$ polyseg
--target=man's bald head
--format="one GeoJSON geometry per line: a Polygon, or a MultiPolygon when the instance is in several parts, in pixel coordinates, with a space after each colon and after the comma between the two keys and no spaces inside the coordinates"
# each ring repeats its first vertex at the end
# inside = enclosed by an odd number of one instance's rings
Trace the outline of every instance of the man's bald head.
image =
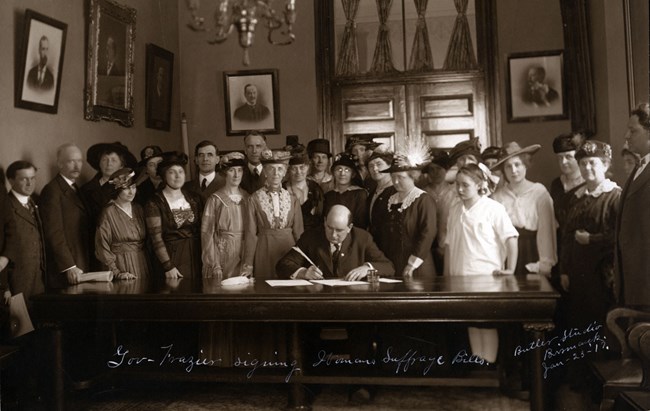
{"type": "Polygon", "coordinates": [[[352,228],[352,213],[348,208],[342,205],[334,205],[328,212],[325,223],[325,231],[328,241],[332,243],[339,244],[343,242],[352,228]]]}

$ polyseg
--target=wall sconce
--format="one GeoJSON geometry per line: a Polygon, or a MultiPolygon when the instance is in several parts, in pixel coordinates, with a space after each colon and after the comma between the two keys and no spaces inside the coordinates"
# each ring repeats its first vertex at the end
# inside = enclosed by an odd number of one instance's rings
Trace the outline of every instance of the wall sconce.
{"type": "Polygon", "coordinates": [[[268,31],[267,40],[274,45],[287,45],[293,43],[295,39],[292,27],[296,20],[295,0],[286,0],[281,18],[273,7],[274,0],[217,0],[214,15],[214,27],[207,27],[204,18],[199,16],[200,0],[187,0],[187,6],[192,14],[192,20],[188,25],[193,31],[215,31],[215,36],[207,43],[216,44],[224,42],[235,27],[239,34],[239,44],[244,49],[243,64],[247,67],[250,63],[248,49],[253,45],[256,26],[260,18],[265,20],[268,31]],[[280,32],[280,39],[274,39],[274,32],[282,27],[286,28],[280,32]]]}

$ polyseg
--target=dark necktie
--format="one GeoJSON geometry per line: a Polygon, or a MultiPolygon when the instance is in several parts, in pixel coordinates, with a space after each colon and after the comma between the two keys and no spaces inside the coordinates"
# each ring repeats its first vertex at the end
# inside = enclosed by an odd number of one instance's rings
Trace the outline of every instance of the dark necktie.
{"type": "Polygon", "coordinates": [[[341,244],[334,244],[335,248],[334,252],[333,252],[332,256],[333,274],[338,277],[338,269],[340,256],[341,248],[341,244]]]}
{"type": "Polygon", "coordinates": [[[201,187],[201,191],[205,191],[205,190],[207,187],[207,178],[203,178],[202,180],[201,187]]]}
{"type": "Polygon", "coordinates": [[[31,199],[28,199],[28,202],[24,204],[25,208],[29,210],[32,216],[36,219],[36,216],[35,207],[31,199]]]}
{"type": "Polygon", "coordinates": [[[78,193],[79,193],[79,188],[77,184],[75,183],[74,182],[71,186],[74,191],[78,193]]]}

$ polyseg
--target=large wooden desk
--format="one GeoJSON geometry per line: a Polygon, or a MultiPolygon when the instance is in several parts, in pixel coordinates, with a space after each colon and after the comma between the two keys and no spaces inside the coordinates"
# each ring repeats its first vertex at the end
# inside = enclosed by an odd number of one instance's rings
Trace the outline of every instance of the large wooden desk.
{"type": "MultiPolygon", "coordinates": [[[[330,287],[318,285],[274,288],[263,282],[237,289],[222,287],[210,280],[196,281],[183,280],[156,284],[127,282],[84,284],[60,290],[52,290],[32,298],[35,315],[39,324],[49,329],[53,340],[55,374],[53,378],[56,406],[64,410],[62,361],[63,353],[61,330],[64,324],[76,322],[112,322],[121,321],[144,322],[196,322],[219,321],[248,322],[277,322],[290,323],[289,355],[301,368],[299,324],[310,322],[349,322],[354,323],[421,322],[492,323],[518,323],[531,333],[531,340],[544,339],[544,332],[553,328],[552,321],[558,295],[544,277],[532,276],[525,278],[482,276],[467,277],[438,277],[432,283],[410,282],[382,285],[374,289],[369,285],[330,287]]],[[[544,388],[541,364],[542,350],[536,350],[531,353],[532,380],[531,385],[531,410],[544,410],[544,388]]],[[[300,384],[318,381],[299,372],[290,377],[290,406],[302,406],[300,384]]],[[[338,377],[337,383],[357,382],[338,377]]],[[[285,374],[275,381],[284,380],[285,374]]]]}

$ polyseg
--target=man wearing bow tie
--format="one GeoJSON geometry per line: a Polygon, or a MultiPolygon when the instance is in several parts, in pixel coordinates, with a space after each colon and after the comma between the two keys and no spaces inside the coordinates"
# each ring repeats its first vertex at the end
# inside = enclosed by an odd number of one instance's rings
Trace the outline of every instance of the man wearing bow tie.
{"type": "Polygon", "coordinates": [[[16,161],[9,165],[6,174],[12,188],[8,196],[11,210],[16,222],[16,236],[12,239],[16,244],[18,251],[15,256],[13,268],[9,274],[9,288],[5,293],[5,300],[12,295],[23,293],[26,301],[29,302],[29,296],[44,292],[45,260],[45,253],[42,226],[38,209],[33,197],[36,181],[37,170],[33,164],[27,161],[16,161]]]}
{"type": "Polygon", "coordinates": [[[305,232],[300,238],[296,245],[311,261],[313,265],[302,255],[294,249],[285,254],[276,265],[276,275],[281,278],[315,279],[343,277],[349,281],[364,280],[369,269],[376,268],[381,276],[394,276],[394,266],[378,248],[367,231],[352,226],[352,216],[350,210],[341,205],[335,205],[330,209],[323,227],[314,228],[305,232]]]}

